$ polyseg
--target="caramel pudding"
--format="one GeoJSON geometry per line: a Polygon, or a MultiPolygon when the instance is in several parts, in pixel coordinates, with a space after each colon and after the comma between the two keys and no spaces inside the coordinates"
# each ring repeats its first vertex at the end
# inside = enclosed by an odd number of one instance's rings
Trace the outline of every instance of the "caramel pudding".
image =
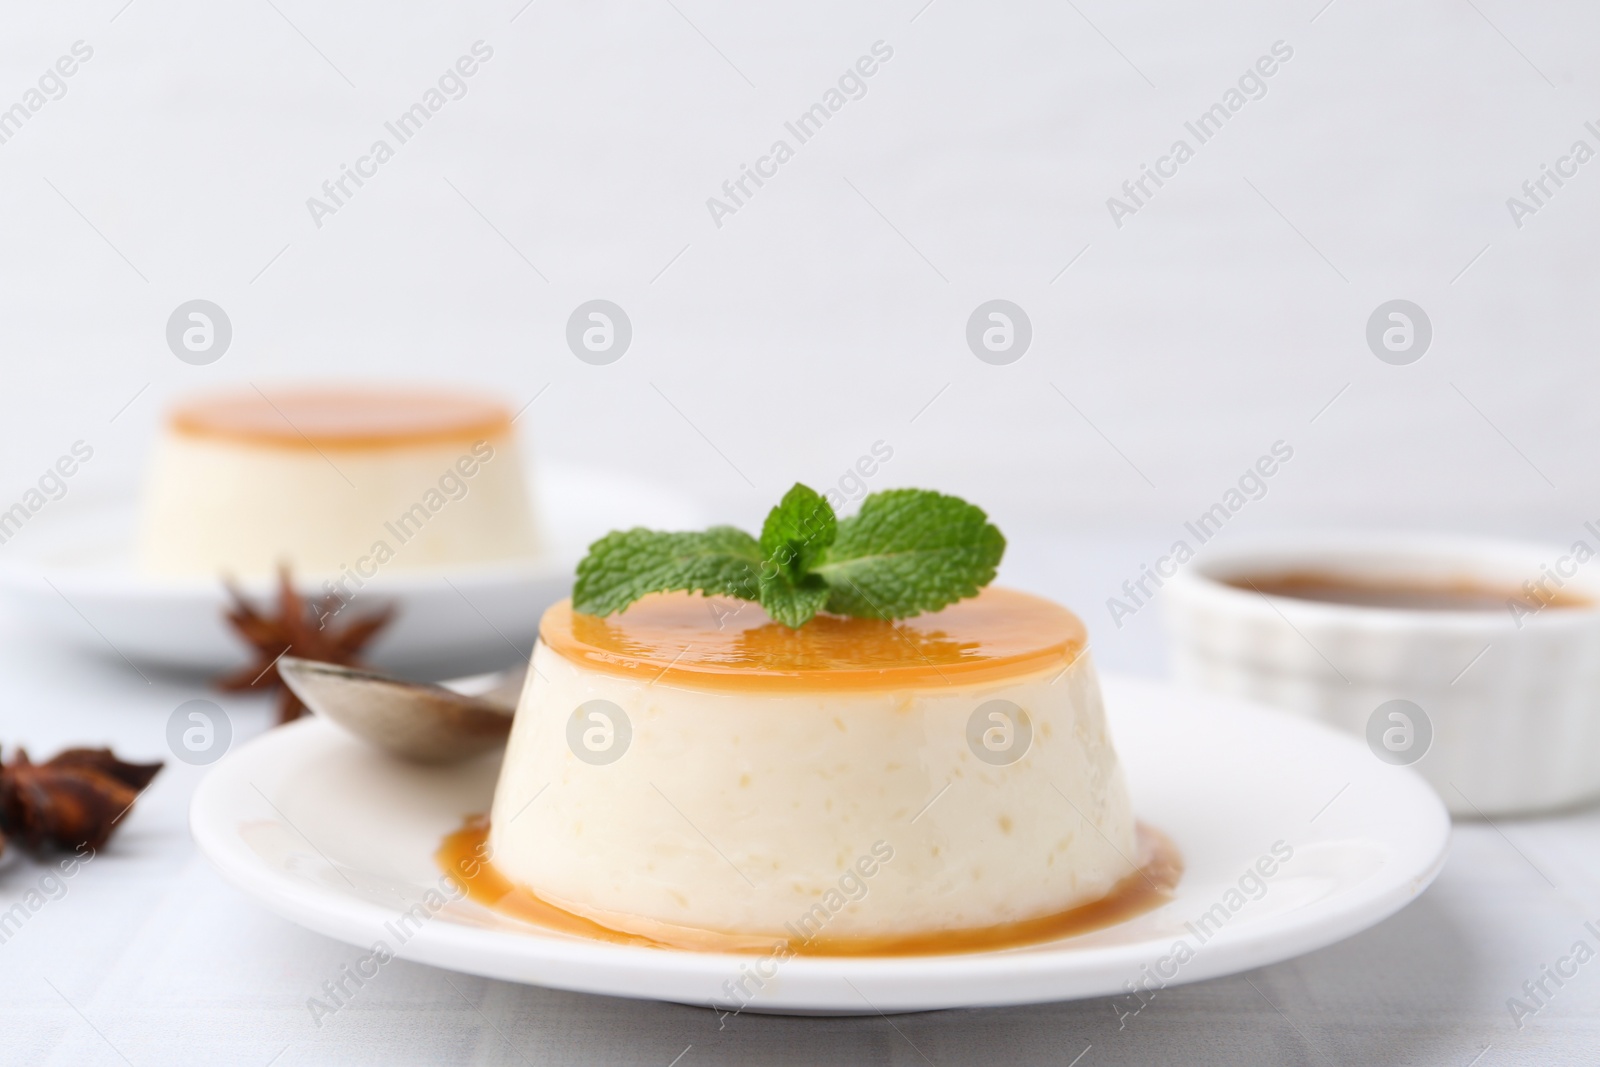
{"type": "Polygon", "coordinates": [[[490,818],[488,856],[505,882],[539,902],[610,931],[664,944],[734,950],[818,938],[836,946],[883,944],[1030,923],[1107,898],[1143,861],[1128,795],[1110,739],[1082,622],[1061,606],[1020,592],[991,588],[938,612],[896,622],[820,615],[796,630],[776,624],[755,604],[676,593],[651,595],[609,619],[577,614],[565,600],[547,611],[511,734],[490,818]]]}
{"type": "Polygon", "coordinates": [[[286,564],[303,574],[355,573],[366,579],[383,570],[501,561],[529,555],[536,545],[525,479],[514,443],[511,412],[492,399],[435,389],[307,387],[266,391],[248,388],[191,399],[171,410],[148,477],[139,544],[140,567],[161,574],[256,575],[286,564]]]}
{"type": "Polygon", "coordinates": [[[1501,588],[1465,578],[1452,581],[1419,578],[1414,580],[1361,577],[1315,571],[1296,571],[1225,579],[1225,584],[1238,589],[1274,596],[1350,606],[1417,611],[1505,611],[1509,602],[1535,609],[1592,608],[1594,603],[1584,597],[1560,591],[1544,591],[1536,595],[1509,587],[1501,588]]]}

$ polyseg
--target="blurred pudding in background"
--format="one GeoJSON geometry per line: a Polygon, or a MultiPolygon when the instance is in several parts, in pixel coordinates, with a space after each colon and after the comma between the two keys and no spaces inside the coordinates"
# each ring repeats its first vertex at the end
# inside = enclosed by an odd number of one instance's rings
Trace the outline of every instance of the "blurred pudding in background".
{"type": "Polygon", "coordinates": [[[365,579],[383,571],[481,564],[529,558],[538,545],[527,485],[515,444],[511,410],[490,396],[429,386],[297,385],[265,390],[245,387],[187,398],[170,409],[145,485],[138,548],[140,569],[153,574],[255,577],[286,565],[302,576],[324,576],[353,572],[365,579]]]}

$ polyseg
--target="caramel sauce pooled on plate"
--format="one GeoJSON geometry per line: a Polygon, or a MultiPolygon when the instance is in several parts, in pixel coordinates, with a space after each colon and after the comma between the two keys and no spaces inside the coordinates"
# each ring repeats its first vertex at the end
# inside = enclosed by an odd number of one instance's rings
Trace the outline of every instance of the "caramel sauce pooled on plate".
{"type": "MultiPolygon", "coordinates": [[[[1158,830],[1138,824],[1138,866],[1103,898],[1059,913],[1017,922],[925,934],[859,938],[816,937],[805,941],[788,941],[789,951],[802,956],[864,957],[924,956],[982,952],[1046,943],[1110,927],[1165,905],[1182,874],[1183,862],[1174,844],[1158,830]]],[[[681,939],[661,940],[613,930],[552,905],[497,871],[489,859],[487,816],[469,818],[463,828],[447,836],[434,856],[441,870],[455,878],[474,901],[501,914],[549,930],[618,944],[678,950],[763,954],[772,951],[772,940],[708,931],[685,931],[681,939]]]]}

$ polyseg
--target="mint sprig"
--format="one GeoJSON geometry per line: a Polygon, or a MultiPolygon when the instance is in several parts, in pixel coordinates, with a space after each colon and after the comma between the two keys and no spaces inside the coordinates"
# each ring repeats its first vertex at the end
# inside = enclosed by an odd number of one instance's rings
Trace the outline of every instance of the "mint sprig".
{"type": "Polygon", "coordinates": [[[856,515],[840,520],[824,497],[798,482],[766,517],[759,540],[735,528],[722,525],[703,532],[662,533],[641,528],[612,532],[594,543],[578,566],[573,605],[577,612],[602,616],[619,612],[650,592],[683,591],[755,601],[776,621],[795,629],[821,611],[866,618],[897,619],[937,610],[975,594],[992,580],[1005,548],[1005,539],[980,508],[954,497],[927,490],[901,489],[869,494],[856,515]]]}

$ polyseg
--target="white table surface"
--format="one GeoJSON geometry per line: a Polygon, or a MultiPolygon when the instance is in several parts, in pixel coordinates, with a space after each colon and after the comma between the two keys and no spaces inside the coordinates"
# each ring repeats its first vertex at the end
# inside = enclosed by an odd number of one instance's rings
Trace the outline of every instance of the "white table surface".
{"type": "MultiPolygon", "coordinates": [[[[361,953],[269,914],[222,881],[197,854],[185,824],[188,801],[204,771],[172,759],[109,846],[0,947],[0,1063],[64,1065],[202,1063],[250,1065],[451,1063],[794,1064],[1268,1064],[1594,1064],[1600,1054],[1600,962],[1592,961],[1519,1031],[1505,1002],[1581,937],[1595,943],[1582,924],[1600,920],[1600,812],[1456,827],[1449,861],[1435,885],[1405,911],[1342,944],[1248,974],[1168,989],[1121,1030],[1110,1000],[880,1018],[808,1019],[746,1015],[724,1021],[707,1010],[531,988],[397,961],[359,991],[350,1007],[316,1025],[306,1003],[323,981],[361,953]]],[[[220,701],[231,715],[237,745],[267,727],[271,713],[263,700],[220,697],[199,680],[148,673],[148,683],[119,661],[80,659],[29,638],[13,619],[0,624],[0,737],[42,757],[71,742],[109,743],[128,758],[165,758],[164,726],[174,706],[197,695],[220,701]]],[[[1021,531],[1003,577],[1081,605],[1096,630],[1101,667],[1151,675],[1163,671],[1158,624],[1142,616],[1120,633],[1098,623],[1088,590],[1122,558],[1145,550],[1139,535],[1050,541],[1043,532],[1021,531]]],[[[44,869],[14,855],[0,867],[0,910],[36,886],[44,869]]]]}

